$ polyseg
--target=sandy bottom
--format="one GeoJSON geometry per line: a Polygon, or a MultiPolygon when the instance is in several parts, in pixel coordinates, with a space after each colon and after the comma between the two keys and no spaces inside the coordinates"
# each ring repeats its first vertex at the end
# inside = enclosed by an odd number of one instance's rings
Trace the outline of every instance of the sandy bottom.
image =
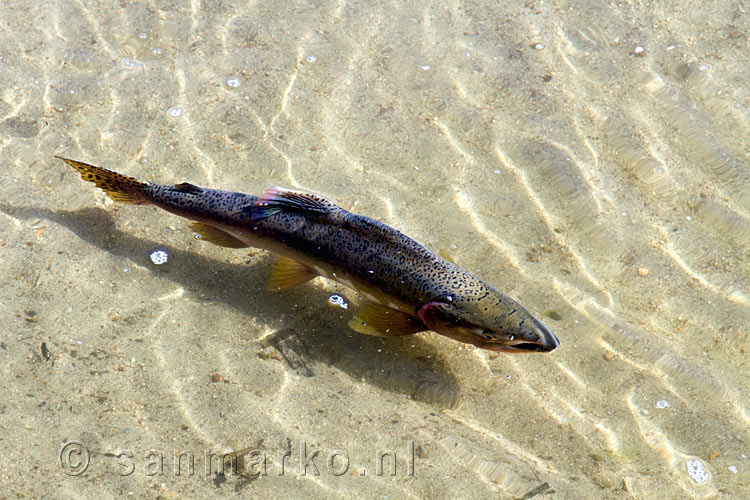
{"type": "Polygon", "coordinates": [[[530,498],[750,498],[750,336],[750,234],[748,13],[735,1],[708,8],[673,2],[403,2],[236,3],[142,3],[46,2],[9,1],[0,6],[0,284],[0,429],[0,476],[5,496],[16,498],[214,498],[218,497],[383,499],[530,498]],[[320,192],[344,207],[388,223],[496,285],[546,321],[562,341],[560,349],[547,355],[492,354],[431,333],[390,340],[359,335],[346,327],[360,300],[356,292],[321,279],[279,294],[264,291],[273,258],[261,251],[223,249],[195,239],[185,221],[152,207],[116,205],[51,155],[60,154],[159,183],[185,182],[252,193],[275,183],[320,192]],[[148,257],[155,248],[167,252],[169,262],[155,266],[148,257]],[[333,292],[346,298],[348,310],[328,302],[333,292]],[[228,468],[217,472],[221,454],[228,468]]]}

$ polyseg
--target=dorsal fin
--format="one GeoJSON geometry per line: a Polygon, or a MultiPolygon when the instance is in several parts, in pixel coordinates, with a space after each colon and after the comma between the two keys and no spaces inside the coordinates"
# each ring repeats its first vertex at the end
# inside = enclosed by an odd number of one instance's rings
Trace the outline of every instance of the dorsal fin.
{"type": "Polygon", "coordinates": [[[253,218],[261,218],[270,216],[283,211],[308,212],[322,214],[326,214],[334,211],[339,208],[332,202],[316,194],[296,191],[280,187],[270,187],[265,189],[263,193],[252,205],[251,212],[253,218]]]}

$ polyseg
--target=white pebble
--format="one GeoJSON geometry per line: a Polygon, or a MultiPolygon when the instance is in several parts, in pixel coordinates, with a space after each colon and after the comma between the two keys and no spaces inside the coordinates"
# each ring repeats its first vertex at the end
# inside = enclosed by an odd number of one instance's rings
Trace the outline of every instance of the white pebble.
{"type": "Polygon", "coordinates": [[[344,309],[348,309],[348,304],[345,299],[341,296],[337,294],[332,294],[329,298],[329,303],[340,307],[344,309]]]}
{"type": "Polygon", "coordinates": [[[168,253],[163,250],[158,249],[151,251],[149,256],[152,262],[156,265],[160,265],[166,263],[168,260],[168,253]]]}
{"type": "Polygon", "coordinates": [[[141,66],[141,68],[144,64],[136,60],[129,58],[124,58],[123,60],[123,64],[128,67],[135,68],[141,66]]]}
{"type": "Polygon", "coordinates": [[[707,482],[710,478],[710,474],[706,470],[702,461],[698,459],[686,461],[686,466],[688,474],[696,483],[701,484],[707,482]]]}

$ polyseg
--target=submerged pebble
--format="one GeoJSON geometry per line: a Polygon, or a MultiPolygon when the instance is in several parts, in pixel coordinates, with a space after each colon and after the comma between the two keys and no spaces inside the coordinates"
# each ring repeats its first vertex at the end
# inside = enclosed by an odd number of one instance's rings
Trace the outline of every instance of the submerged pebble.
{"type": "Polygon", "coordinates": [[[123,60],[123,64],[127,67],[133,68],[142,67],[144,66],[144,64],[138,61],[131,58],[124,58],[123,60]]]}
{"type": "Polygon", "coordinates": [[[688,474],[696,483],[701,484],[707,482],[710,478],[710,474],[706,470],[702,461],[697,459],[686,461],[686,466],[688,474]]]}
{"type": "Polygon", "coordinates": [[[155,249],[150,252],[149,256],[152,262],[156,265],[160,265],[166,263],[168,260],[168,253],[161,249],[155,249]]]}
{"type": "Polygon", "coordinates": [[[345,299],[341,296],[337,294],[332,294],[329,298],[329,303],[340,307],[344,309],[348,309],[348,304],[345,299]]]}
{"type": "Polygon", "coordinates": [[[240,87],[241,83],[241,79],[238,77],[233,76],[231,77],[226,78],[225,82],[227,86],[231,87],[236,88],[240,87]]]}

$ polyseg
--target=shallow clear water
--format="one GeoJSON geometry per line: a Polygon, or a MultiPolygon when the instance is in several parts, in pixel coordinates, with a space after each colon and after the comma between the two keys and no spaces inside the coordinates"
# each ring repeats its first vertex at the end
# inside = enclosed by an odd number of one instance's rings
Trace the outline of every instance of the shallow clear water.
{"type": "Polygon", "coordinates": [[[205,498],[235,494],[272,498],[744,498],[750,495],[749,314],[750,187],[748,169],[748,12],[734,2],[698,7],[678,2],[486,2],[120,3],[10,2],[0,5],[0,213],[2,278],[0,369],[3,485],[9,496],[106,498],[120,495],[205,498]],[[360,299],[354,291],[321,279],[280,294],[264,291],[272,259],[265,252],[217,248],[195,239],[185,221],[154,208],[115,204],[51,155],[65,155],[159,183],[183,182],[253,193],[272,183],[321,192],[344,207],[388,223],[496,285],[544,319],[561,339],[561,348],[548,355],[507,355],[476,350],[432,333],[391,340],[362,336],[346,327],[360,299]],[[206,471],[206,453],[245,455],[242,475],[206,471]],[[168,262],[156,266],[149,257],[154,250],[166,251],[168,262]],[[348,310],[328,300],[334,292],[345,299],[348,310]]]}

